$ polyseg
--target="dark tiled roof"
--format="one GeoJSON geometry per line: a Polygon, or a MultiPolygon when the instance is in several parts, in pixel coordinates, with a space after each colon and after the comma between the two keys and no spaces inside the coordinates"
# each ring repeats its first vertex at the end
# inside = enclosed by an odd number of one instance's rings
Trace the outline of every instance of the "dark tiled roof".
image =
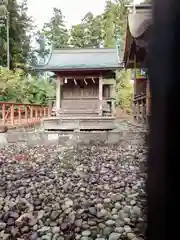
{"type": "Polygon", "coordinates": [[[36,70],[43,70],[50,71],[62,70],[94,69],[117,69],[122,67],[118,58],[117,50],[115,49],[105,49],[102,48],[98,49],[67,49],[53,50],[48,62],[46,65],[40,65],[35,67],[36,70]]]}
{"type": "Polygon", "coordinates": [[[148,9],[142,8],[135,10],[135,13],[130,13],[128,17],[128,23],[130,32],[132,36],[132,37],[137,38],[143,35],[143,34],[146,30],[152,23],[152,9],[146,8],[148,9]]]}
{"type": "Polygon", "coordinates": [[[150,4],[139,4],[141,5],[136,5],[131,7],[131,10],[128,16],[127,27],[126,31],[125,48],[123,61],[124,61],[126,68],[127,66],[127,61],[129,66],[129,67],[133,67],[134,65],[130,64],[129,59],[132,55],[133,50],[136,46],[147,49],[148,43],[148,32],[150,29],[152,25],[152,5],[150,4]]]}

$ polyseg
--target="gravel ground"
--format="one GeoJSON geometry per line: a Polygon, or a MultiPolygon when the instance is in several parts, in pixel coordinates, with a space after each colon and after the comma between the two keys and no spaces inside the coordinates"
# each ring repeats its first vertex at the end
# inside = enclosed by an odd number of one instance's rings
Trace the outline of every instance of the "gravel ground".
{"type": "Polygon", "coordinates": [[[82,146],[77,149],[61,147],[56,147],[46,148],[41,146],[33,148],[12,145],[0,151],[0,239],[13,240],[34,240],[38,239],[47,240],[76,240],[74,239],[89,240],[93,239],[100,240],[115,240],[122,239],[137,240],[144,239],[144,232],[146,227],[145,206],[145,201],[146,197],[144,189],[146,175],[144,165],[145,167],[146,149],[139,146],[131,146],[127,145],[115,146],[82,146]]]}

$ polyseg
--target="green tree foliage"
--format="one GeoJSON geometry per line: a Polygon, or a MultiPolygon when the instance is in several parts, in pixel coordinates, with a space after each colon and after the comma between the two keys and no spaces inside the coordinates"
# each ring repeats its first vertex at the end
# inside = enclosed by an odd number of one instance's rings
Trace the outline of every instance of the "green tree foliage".
{"type": "Polygon", "coordinates": [[[100,47],[101,44],[103,39],[102,38],[102,17],[101,15],[95,16],[90,12],[85,15],[80,24],[74,25],[71,29],[70,45],[74,47],[90,48],[91,47],[100,47]]]}
{"type": "Polygon", "coordinates": [[[116,103],[120,108],[125,109],[129,111],[130,111],[132,106],[133,88],[131,81],[132,79],[132,71],[130,70],[121,70],[121,71],[117,73],[117,80],[116,97],[116,103]]]}
{"type": "Polygon", "coordinates": [[[55,95],[55,83],[54,81],[50,82],[49,79],[43,79],[45,78],[39,79],[35,78],[26,76],[25,75],[23,71],[18,69],[12,71],[5,68],[0,68],[0,99],[1,101],[5,101],[23,103],[25,103],[47,104],[47,102],[49,97],[54,97],[55,95]]]}
{"type": "MultiPolygon", "coordinates": [[[[10,62],[11,68],[13,68],[17,66],[24,66],[26,63],[29,56],[30,48],[30,41],[31,37],[28,34],[33,27],[32,21],[30,17],[27,16],[27,0],[24,0],[19,3],[19,1],[15,0],[9,0],[7,5],[6,7],[9,13],[9,32],[10,40],[9,38],[10,46],[10,62]]],[[[0,38],[1,42],[0,47],[0,65],[2,66],[6,66],[7,64],[7,59],[6,54],[7,46],[6,41],[7,43],[6,30],[7,30],[6,17],[5,17],[7,13],[5,9],[1,7],[0,10],[0,14],[1,18],[4,23],[0,28],[0,38]]]]}
{"type": "MultiPolygon", "coordinates": [[[[27,0],[17,1],[19,0],[9,0],[7,8],[10,14],[10,27],[9,31],[10,35],[10,41],[11,71],[1,68],[0,73],[0,97],[7,100],[13,100],[18,102],[41,103],[46,103],[48,97],[54,94],[54,81],[51,82],[44,78],[42,74],[36,74],[36,77],[27,77],[24,72],[19,72],[16,68],[24,68],[26,63],[35,64],[44,64],[48,57],[51,46],[55,49],[70,47],[78,47],[82,48],[99,47],[116,47],[117,39],[121,48],[121,52],[123,51],[125,36],[127,13],[126,5],[131,3],[131,0],[119,0],[113,1],[107,0],[105,7],[104,12],[98,16],[94,16],[91,12],[87,13],[79,24],[72,26],[69,32],[66,26],[65,19],[61,10],[56,8],[53,9],[53,14],[49,22],[45,23],[43,27],[40,31],[37,31],[33,37],[35,44],[33,48],[30,44],[32,36],[30,34],[31,30],[33,30],[33,23],[30,17],[27,16],[27,0]]],[[[117,91],[117,104],[122,108],[131,108],[132,90],[132,86],[129,84],[131,72],[124,70],[117,74],[118,78],[117,91]]],[[[0,65],[6,66],[6,24],[0,28],[0,65]]],[[[0,11],[0,16],[4,16],[5,14],[1,8],[0,11]]]]}
{"type": "Polygon", "coordinates": [[[115,34],[115,18],[116,18],[115,14],[116,4],[109,0],[107,0],[106,3],[105,10],[103,14],[103,33],[104,47],[108,48],[115,47],[115,41],[116,43],[115,34]]]}
{"type": "Polygon", "coordinates": [[[31,63],[34,64],[32,65],[45,64],[48,57],[50,53],[51,44],[50,43],[47,38],[46,38],[42,32],[38,31],[35,35],[34,39],[35,41],[35,46],[32,52],[31,63]]]}
{"type": "Polygon", "coordinates": [[[85,15],[85,16],[82,20],[82,26],[84,29],[85,35],[84,40],[85,38],[85,47],[100,47],[100,46],[102,39],[102,17],[101,15],[95,16],[90,12],[85,15]]]}
{"type": "Polygon", "coordinates": [[[43,35],[50,41],[53,46],[54,49],[63,48],[65,48],[69,46],[69,36],[68,31],[65,25],[65,22],[64,17],[61,10],[56,8],[54,8],[53,11],[53,15],[48,23],[45,23],[43,28],[42,31],[43,35]]]}
{"type": "MultiPolygon", "coordinates": [[[[125,35],[127,22],[127,10],[126,5],[130,4],[133,1],[129,0],[119,0],[113,1],[107,0],[106,3],[105,10],[103,14],[103,31],[104,47],[114,47],[119,39],[118,43],[120,46],[120,53],[123,54],[124,48],[125,35]]],[[[123,109],[124,109],[130,112],[132,107],[132,96],[133,90],[131,82],[132,77],[132,73],[131,70],[125,71],[126,70],[122,70],[117,72],[117,78],[116,99],[116,105],[123,109]]]]}
{"type": "Polygon", "coordinates": [[[95,16],[90,12],[85,15],[80,24],[74,25],[71,30],[70,42],[71,46],[78,47],[98,47],[102,46],[108,48],[115,47],[117,39],[120,39],[121,51],[122,52],[124,47],[124,43],[126,26],[127,14],[127,10],[126,5],[131,3],[131,0],[117,0],[115,1],[107,0],[104,11],[101,15],[95,16]]]}
{"type": "Polygon", "coordinates": [[[79,24],[72,26],[71,31],[70,42],[70,46],[74,47],[81,48],[85,47],[86,43],[85,45],[85,30],[82,24],[79,24]]]}
{"type": "Polygon", "coordinates": [[[120,39],[121,51],[125,50],[124,49],[124,42],[126,29],[127,17],[127,10],[126,5],[132,3],[132,0],[119,0],[113,1],[107,0],[104,13],[102,14],[103,18],[103,31],[104,47],[114,47],[116,43],[117,39],[120,39]]]}
{"type": "Polygon", "coordinates": [[[49,98],[55,97],[55,88],[56,86],[55,81],[50,81],[50,79],[38,78],[29,78],[26,84],[27,85],[26,94],[27,102],[31,103],[42,104],[47,104],[49,98]]]}

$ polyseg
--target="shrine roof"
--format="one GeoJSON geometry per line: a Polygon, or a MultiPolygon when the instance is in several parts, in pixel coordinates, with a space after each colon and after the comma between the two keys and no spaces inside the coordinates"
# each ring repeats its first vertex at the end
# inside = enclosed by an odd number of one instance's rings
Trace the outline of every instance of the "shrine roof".
{"type": "Polygon", "coordinates": [[[138,5],[135,5],[134,9],[132,9],[128,16],[128,24],[130,33],[132,37],[137,38],[141,37],[147,29],[152,23],[152,5],[150,4],[142,4],[138,5]]]}
{"type": "Polygon", "coordinates": [[[87,69],[94,70],[114,70],[122,67],[121,63],[120,65],[119,57],[115,48],[113,49],[97,48],[91,49],[76,49],[70,48],[72,49],[65,49],[53,50],[47,64],[43,65],[39,65],[34,68],[36,70],[50,71],[54,71],[83,70],[87,69]]]}
{"type": "MultiPolygon", "coordinates": [[[[134,65],[135,64],[131,64],[130,61],[133,62],[133,60],[129,58],[133,58],[133,52],[139,52],[138,51],[134,49],[145,49],[147,52],[148,46],[148,42],[150,31],[152,24],[152,5],[150,4],[141,4],[139,5],[132,5],[128,15],[127,22],[126,34],[125,45],[124,59],[123,60],[125,64],[126,68],[128,65],[131,69],[134,65]]],[[[136,60],[138,63],[139,59],[139,55],[136,53],[136,60]]]]}

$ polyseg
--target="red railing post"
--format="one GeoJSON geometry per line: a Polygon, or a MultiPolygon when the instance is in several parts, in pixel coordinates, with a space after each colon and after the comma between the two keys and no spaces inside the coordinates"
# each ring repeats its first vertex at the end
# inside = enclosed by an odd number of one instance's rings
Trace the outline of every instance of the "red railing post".
{"type": "Polygon", "coordinates": [[[28,116],[27,105],[25,105],[25,123],[29,122],[28,121],[28,116]]]}
{"type": "Polygon", "coordinates": [[[38,109],[36,105],[35,112],[35,117],[37,121],[38,118],[38,109]]]}
{"type": "Polygon", "coordinates": [[[38,121],[40,117],[40,114],[39,107],[37,107],[38,117],[38,121]]]}
{"type": "Polygon", "coordinates": [[[10,104],[10,117],[11,125],[14,126],[14,104],[10,104]]]}
{"type": "Polygon", "coordinates": [[[18,120],[20,126],[21,123],[21,106],[22,105],[18,106],[18,120]]]}
{"type": "Polygon", "coordinates": [[[24,124],[26,125],[31,123],[35,121],[35,122],[39,122],[39,120],[43,117],[47,117],[45,116],[50,115],[50,112],[48,106],[32,105],[17,103],[10,103],[0,101],[0,123],[4,125],[6,124],[10,127],[18,126],[24,124]]]}
{"type": "Polygon", "coordinates": [[[42,108],[43,107],[40,107],[40,117],[41,119],[43,115],[42,108]]]}
{"type": "Polygon", "coordinates": [[[6,113],[6,104],[3,103],[2,106],[2,118],[4,126],[6,122],[6,117],[5,119],[6,113]]]}
{"type": "Polygon", "coordinates": [[[47,116],[46,115],[46,108],[44,106],[43,111],[43,117],[47,116]]]}
{"type": "Polygon", "coordinates": [[[33,122],[33,107],[30,107],[30,122],[33,122]]]}
{"type": "Polygon", "coordinates": [[[52,107],[50,105],[48,108],[48,115],[50,118],[52,111],[52,107]]]}

